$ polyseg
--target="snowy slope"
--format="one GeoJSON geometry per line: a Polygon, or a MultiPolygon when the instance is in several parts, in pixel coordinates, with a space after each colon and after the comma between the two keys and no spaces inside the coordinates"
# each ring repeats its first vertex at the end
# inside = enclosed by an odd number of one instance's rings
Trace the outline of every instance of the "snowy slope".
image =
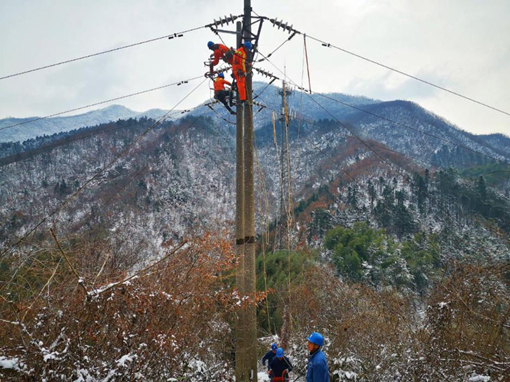
{"type": "Polygon", "coordinates": [[[105,108],[73,116],[69,116],[49,118],[27,123],[25,122],[39,118],[41,118],[36,116],[28,118],[8,118],[0,120],[0,142],[21,141],[34,138],[39,136],[50,135],[61,132],[65,132],[88,126],[94,126],[99,124],[120,120],[118,119],[140,118],[145,116],[151,118],[158,118],[164,115],[167,111],[159,109],[153,109],[143,112],[134,111],[120,105],[112,105],[105,108]],[[5,128],[17,124],[22,124],[18,126],[10,128],[5,128]]]}

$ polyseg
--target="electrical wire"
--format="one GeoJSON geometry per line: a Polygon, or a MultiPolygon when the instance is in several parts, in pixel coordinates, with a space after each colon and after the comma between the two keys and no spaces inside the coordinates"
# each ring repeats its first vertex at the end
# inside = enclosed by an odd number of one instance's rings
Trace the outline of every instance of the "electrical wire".
{"type": "MultiPolygon", "coordinates": [[[[366,142],[357,134],[344,123],[337,118],[322,105],[315,100],[307,91],[306,95],[315,103],[333,118],[341,126],[346,130],[353,136],[362,144],[372,152],[380,159],[390,165],[390,169],[394,165],[393,162],[389,162],[387,158],[382,157],[373,147],[366,142]]],[[[384,149],[400,156],[404,156],[402,154],[388,148],[384,149]]],[[[285,75],[280,69],[267,58],[265,59],[279,71],[285,75]]],[[[294,86],[299,87],[291,78],[287,77],[294,86]]],[[[260,54],[265,57],[262,53],[260,54]]]]}
{"type": "MultiPolygon", "coordinates": [[[[127,180],[123,186],[117,188],[117,190],[113,192],[115,193],[103,204],[106,205],[110,205],[110,202],[115,198],[119,196],[121,192],[123,192],[129,185],[130,184],[148,169],[151,166],[148,164],[141,168],[143,169],[138,171],[127,180]]],[[[190,129],[202,118],[205,111],[201,113],[200,114],[200,115],[194,118],[194,121],[189,124],[180,132],[183,133],[190,129]]],[[[83,224],[87,224],[91,220],[90,218],[83,224]]]]}
{"type": "MultiPolygon", "coordinates": [[[[280,45],[267,55],[267,57],[270,57],[284,45],[292,39],[296,34],[297,33],[293,33],[292,35],[283,41],[280,45]]],[[[262,62],[265,60],[264,58],[257,61],[255,60],[253,61],[257,62],[262,62]]],[[[257,52],[258,54],[258,51],[257,52]]]]}
{"type": "Polygon", "coordinates": [[[173,86],[178,86],[204,77],[202,76],[198,76],[186,80],[180,81],[165,85],[145,90],[114,98],[75,108],[68,110],[37,118],[2,127],[0,127],[0,131],[8,129],[46,119],[73,112],[96,106],[131,97],[166,88],[173,86]]]}
{"type": "MultiPolygon", "coordinates": [[[[79,133],[72,137],[64,137],[48,144],[36,148],[0,158],[0,167],[1,167],[27,159],[64,145],[81,140],[90,138],[107,132],[111,132],[120,129],[124,129],[138,125],[138,122],[127,125],[120,125],[109,127],[112,122],[108,122],[106,127],[96,131],[94,130],[86,132],[84,135],[79,133]]],[[[180,112],[171,113],[168,117],[180,114],[183,114],[187,111],[178,111],[180,112]]]]}
{"type": "MultiPolygon", "coordinates": [[[[323,155],[324,159],[329,159],[329,160],[334,166],[336,168],[338,164],[336,163],[332,157],[323,150],[309,138],[307,134],[304,134],[304,138],[321,154],[323,155]]],[[[309,124],[320,128],[322,128],[325,126],[322,126],[313,121],[302,118],[304,119],[302,120],[309,124]]],[[[355,180],[346,170],[342,168],[341,170],[347,177],[353,181],[355,180]]],[[[267,107],[267,111],[270,111],[275,113],[279,115],[280,111],[267,107]]]]}
{"type": "MultiPolygon", "coordinates": [[[[307,37],[319,43],[323,46],[329,48],[333,48],[358,58],[379,66],[410,78],[436,88],[472,102],[493,110],[506,115],[510,117],[510,112],[505,111],[457,92],[435,84],[431,82],[405,72],[369,58],[353,52],[310,35],[306,34],[307,37]]],[[[292,32],[305,35],[305,33],[299,31],[281,21],[263,16],[261,17],[271,22],[273,26],[278,26],[279,30],[281,26],[284,31],[292,32]]]]}
{"type": "Polygon", "coordinates": [[[322,44],[322,46],[329,47],[333,48],[356,57],[384,68],[400,74],[428,85],[444,91],[459,97],[475,103],[498,112],[506,115],[510,117],[510,113],[485,103],[459,93],[444,87],[435,84],[431,82],[412,75],[397,69],[360,55],[335,45],[331,44],[319,39],[309,35],[306,36],[311,39],[316,41],[322,44]]]}
{"type": "Polygon", "coordinates": [[[182,37],[183,34],[198,30],[204,28],[208,28],[211,24],[202,26],[175,33],[173,33],[158,37],[123,46],[99,52],[75,58],[51,64],[12,74],[1,77],[0,76],[0,80],[2,80],[38,71],[58,66],[65,64],[70,63],[105,54],[110,53],[129,48],[157,41],[164,39],[171,39],[179,37],[182,37]]]}
{"type": "MultiPolygon", "coordinates": [[[[142,169],[138,171],[134,174],[127,180],[123,186],[117,188],[113,195],[103,204],[108,206],[112,200],[117,197],[136,179],[148,169],[151,165],[145,165],[142,169]]],[[[21,267],[20,265],[8,283],[4,283],[0,290],[3,290],[9,287],[16,276],[21,267]]],[[[203,117],[204,111],[199,116],[195,117],[194,121],[183,129],[182,132],[186,131],[195,125],[197,121],[203,117]]],[[[91,220],[93,216],[89,216],[88,220],[82,224],[88,224],[91,220]]],[[[25,262],[28,260],[28,256],[22,261],[25,262]]]]}
{"type": "Polygon", "coordinates": [[[145,136],[157,126],[163,122],[171,112],[201,86],[208,79],[205,79],[199,84],[176,104],[163,116],[151,126],[142,133],[128,146],[120,153],[116,156],[100,171],[90,178],[72,194],[55,210],[40,221],[33,227],[14,244],[0,253],[0,258],[11,251],[13,248],[18,246],[40,226],[54,216],[66,206],[88,186],[92,182],[113,166],[120,158],[124,156],[145,136]]]}
{"type": "Polygon", "coordinates": [[[370,115],[386,121],[391,123],[420,133],[427,136],[432,137],[439,140],[444,142],[474,153],[499,162],[510,164],[510,163],[500,159],[497,159],[491,156],[478,151],[471,148],[454,142],[448,139],[444,138],[438,136],[416,128],[409,125],[398,122],[385,117],[380,115],[358,107],[351,105],[339,100],[324,94],[317,94],[322,97],[343,105],[370,115]]]}
{"type": "MultiPolygon", "coordinates": [[[[472,152],[498,162],[509,164],[507,161],[500,159],[494,157],[483,153],[463,145],[459,144],[447,139],[439,137],[435,135],[418,129],[406,124],[399,122],[390,119],[369,111],[338,100],[334,98],[321,93],[315,93],[315,95],[324,98],[328,99],[346,106],[381,119],[391,123],[420,133],[434,138],[450,144],[455,146],[472,152]]],[[[294,86],[295,86],[309,96],[310,99],[317,103],[317,101],[313,99],[307,90],[301,87],[291,80],[294,86]]],[[[287,75],[273,63],[268,58],[267,61],[281,73],[287,75]]],[[[385,149],[392,151],[391,149],[387,148],[385,149]]],[[[264,55],[261,53],[262,57],[264,55]]],[[[398,155],[402,155],[401,153],[398,155]]]]}

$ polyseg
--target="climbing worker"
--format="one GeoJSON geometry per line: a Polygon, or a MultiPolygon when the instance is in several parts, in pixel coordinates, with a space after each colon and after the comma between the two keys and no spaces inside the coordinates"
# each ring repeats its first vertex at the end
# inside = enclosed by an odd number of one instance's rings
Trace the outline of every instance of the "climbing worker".
{"type": "Polygon", "coordinates": [[[237,114],[230,107],[227,102],[227,96],[229,96],[230,92],[229,90],[225,90],[225,85],[231,86],[230,82],[226,81],[223,73],[219,73],[217,77],[213,80],[214,84],[214,98],[221,102],[225,107],[231,114],[237,114]]]}
{"type": "Polygon", "coordinates": [[[210,61],[210,73],[212,76],[214,66],[218,64],[220,59],[229,64],[232,65],[232,61],[234,54],[233,49],[226,46],[222,44],[216,44],[210,40],[207,45],[209,49],[213,51],[213,53],[211,56],[212,61],[210,61]]]}
{"type": "Polygon", "coordinates": [[[270,369],[270,364],[273,358],[275,357],[277,349],[278,348],[276,343],[273,343],[271,346],[271,350],[268,351],[262,359],[262,364],[265,366],[267,360],[267,365],[269,371],[270,369]]]}
{"type": "Polygon", "coordinates": [[[251,42],[247,41],[240,48],[236,50],[234,54],[232,66],[233,70],[233,74],[236,80],[239,97],[242,104],[246,99],[246,94],[245,79],[247,72],[248,67],[247,63],[248,59],[248,53],[253,49],[251,42]]]}
{"type": "Polygon", "coordinates": [[[270,369],[269,374],[272,382],[284,382],[288,381],[289,377],[289,373],[293,368],[291,363],[289,359],[284,355],[284,350],[281,348],[277,348],[275,356],[272,360],[270,364],[270,369]]]}
{"type": "Polygon", "coordinates": [[[314,332],[307,338],[308,342],[308,349],[310,354],[308,362],[306,378],[306,382],[329,382],[329,374],[328,367],[325,355],[321,350],[322,345],[323,347],[324,339],[320,333],[314,332]]]}

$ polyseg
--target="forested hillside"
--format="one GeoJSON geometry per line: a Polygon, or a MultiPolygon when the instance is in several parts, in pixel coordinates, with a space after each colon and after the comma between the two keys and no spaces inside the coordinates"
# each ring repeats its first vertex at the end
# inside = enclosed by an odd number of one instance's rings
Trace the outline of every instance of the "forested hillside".
{"type": "Polygon", "coordinates": [[[217,103],[213,111],[203,106],[157,125],[154,119],[143,117],[104,123],[27,141],[1,144],[0,166],[0,315],[0,374],[4,380],[33,380],[36,376],[50,380],[156,380],[227,381],[232,374],[235,337],[232,327],[237,313],[251,303],[258,307],[260,355],[276,335],[294,360],[296,378],[307,364],[303,340],[314,329],[324,333],[333,381],[424,381],[505,380],[509,368],[509,315],[510,210],[507,136],[474,136],[406,101],[383,102],[333,93],[330,97],[417,129],[413,131],[329,100],[326,105],[345,125],[323,111],[297,92],[290,99],[294,117],[290,123],[288,155],[283,155],[282,123],[272,124],[272,111],[279,110],[281,101],[274,88],[258,83],[259,101],[266,106],[255,117],[256,164],[257,294],[241,301],[235,287],[234,221],[235,215],[235,127],[217,103]],[[281,201],[284,182],[290,184],[293,199],[281,201]],[[290,164],[290,175],[283,177],[282,161],[290,164]]]}

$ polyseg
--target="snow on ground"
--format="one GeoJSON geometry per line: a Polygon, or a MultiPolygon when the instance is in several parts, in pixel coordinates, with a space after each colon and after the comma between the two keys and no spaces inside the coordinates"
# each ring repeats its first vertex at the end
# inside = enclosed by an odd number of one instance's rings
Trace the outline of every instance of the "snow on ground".
{"type": "Polygon", "coordinates": [[[18,367],[19,359],[17,358],[9,358],[2,356],[0,356],[0,369],[10,369],[19,370],[19,365],[18,367]]]}
{"type": "Polygon", "coordinates": [[[471,382],[487,382],[491,380],[490,376],[475,375],[468,380],[471,382]]]}

